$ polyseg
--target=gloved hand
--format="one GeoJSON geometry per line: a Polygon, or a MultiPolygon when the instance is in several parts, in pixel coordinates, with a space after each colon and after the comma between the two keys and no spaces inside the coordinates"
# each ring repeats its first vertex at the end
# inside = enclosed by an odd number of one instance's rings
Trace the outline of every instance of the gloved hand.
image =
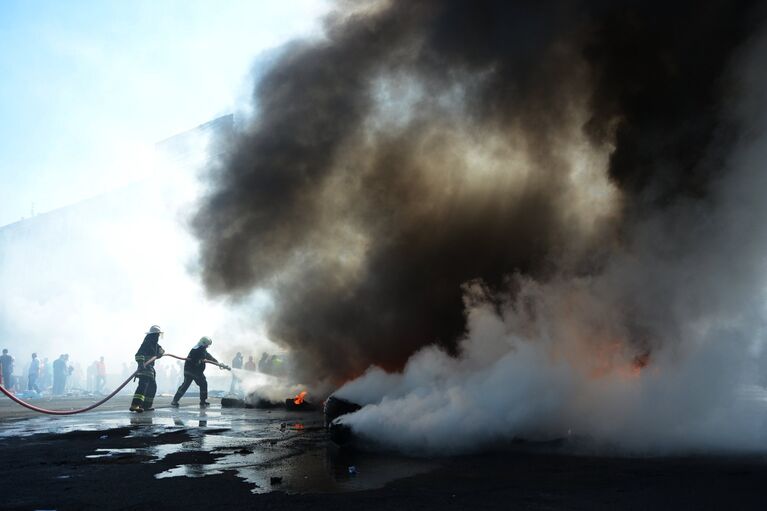
{"type": "Polygon", "coordinates": [[[231,367],[228,366],[224,364],[220,364],[219,367],[220,369],[227,370],[231,370],[231,367]]]}

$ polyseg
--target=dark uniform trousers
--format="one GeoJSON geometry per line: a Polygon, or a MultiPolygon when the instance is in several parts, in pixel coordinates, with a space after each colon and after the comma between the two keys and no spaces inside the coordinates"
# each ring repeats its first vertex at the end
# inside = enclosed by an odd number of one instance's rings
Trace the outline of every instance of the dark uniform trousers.
{"type": "Polygon", "coordinates": [[[137,375],[138,379],[138,384],[132,401],[131,406],[139,406],[144,409],[151,408],[154,400],[157,389],[157,387],[154,370],[150,371],[143,371],[137,375]]]}
{"type": "Polygon", "coordinates": [[[178,389],[173,399],[173,402],[178,402],[188,389],[192,382],[196,383],[198,385],[200,392],[200,401],[201,403],[206,401],[208,394],[208,387],[206,378],[204,373],[195,374],[188,372],[184,372],[184,380],[178,389]]]}

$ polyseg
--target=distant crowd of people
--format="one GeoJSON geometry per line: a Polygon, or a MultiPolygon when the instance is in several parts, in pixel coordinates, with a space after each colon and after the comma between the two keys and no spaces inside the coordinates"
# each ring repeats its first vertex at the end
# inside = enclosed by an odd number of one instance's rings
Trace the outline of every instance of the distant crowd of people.
{"type": "MultiPolygon", "coordinates": [[[[275,376],[282,376],[286,374],[287,368],[282,357],[273,354],[271,355],[266,352],[263,352],[257,367],[259,372],[275,376]]],[[[250,356],[250,362],[254,359],[250,356]]]]}
{"type": "MultiPolygon", "coordinates": [[[[282,358],[277,355],[271,355],[267,352],[263,352],[257,366],[253,356],[248,356],[248,361],[243,363],[244,358],[241,352],[237,352],[231,363],[231,368],[236,370],[238,369],[253,372],[259,372],[275,376],[280,376],[286,374],[286,367],[282,358]]],[[[234,371],[232,377],[229,393],[233,394],[237,394],[241,392],[240,382],[244,379],[234,371]]]]}
{"type": "Polygon", "coordinates": [[[51,363],[47,357],[41,359],[36,353],[32,353],[30,361],[25,365],[19,374],[15,358],[9,354],[8,349],[3,349],[0,359],[0,374],[2,378],[2,385],[7,389],[16,393],[31,392],[56,396],[60,396],[76,390],[97,393],[102,393],[106,383],[106,365],[103,357],[89,365],[86,372],[85,389],[83,386],[81,366],[77,363],[71,363],[69,354],[62,354],[51,363]]]}
{"type": "MultiPolygon", "coordinates": [[[[83,373],[80,364],[71,362],[69,354],[62,354],[51,363],[47,357],[41,359],[36,353],[32,353],[30,361],[21,368],[8,349],[3,349],[0,359],[0,372],[3,387],[16,393],[32,392],[42,395],[62,396],[72,392],[101,394],[105,392],[107,380],[107,367],[103,356],[89,364],[83,373]]],[[[287,370],[282,356],[263,352],[258,362],[251,356],[245,361],[242,353],[238,352],[232,361],[231,368],[254,372],[258,372],[274,376],[283,376],[287,370]]],[[[168,364],[158,370],[156,376],[157,385],[161,392],[173,391],[182,383],[184,374],[183,361],[175,364],[168,364]]],[[[126,363],[122,363],[121,378],[126,379],[134,370],[126,363]]],[[[237,392],[239,388],[239,380],[233,373],[231,392],[237,392]]]]}
{"type": "Polygon", "coordinates": [[[263,373],[277,376],[284,374],[285,368],[282,357],[276,355],[271,355],[264,351],[257,365],[253,356],[249,356],[247,362],[243,362],[244,358],[241,352],[238,352],[230,364],[233,369],[241,369],[253,372],[257,371],[263,373]]]}

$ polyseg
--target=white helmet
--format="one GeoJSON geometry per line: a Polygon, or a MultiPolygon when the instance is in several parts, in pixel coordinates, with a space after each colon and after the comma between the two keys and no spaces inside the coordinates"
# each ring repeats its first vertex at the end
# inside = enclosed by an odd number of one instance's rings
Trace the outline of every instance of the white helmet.
{"type": "Polygon", "coordinates": [[[161,329],[158,325],[152,325],[147,333],[147,335],[150,334],[159,333],[163,333],[161,329]]]}
{"type": "Polygon", "coordinates": [[[198,343],[199,346],[203,346],[207,347],[211,345],[213,341],[208,337],[206,336],[202,336],[204,337],[201,337],[198,343]]]}

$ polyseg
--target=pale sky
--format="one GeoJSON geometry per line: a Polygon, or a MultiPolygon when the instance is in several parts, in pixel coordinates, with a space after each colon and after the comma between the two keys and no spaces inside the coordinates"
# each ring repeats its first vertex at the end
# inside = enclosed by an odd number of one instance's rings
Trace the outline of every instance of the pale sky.
{"type": "Polygon", "coordinates": [[[252,86],[249,76],[257,56],[291,38],[318,34],[319,19],[328,9],[328,0],[237,1],[167,0],[104,1],[4,0],[0,6],[0,227],[36,213],[44,212],[91,197],[142,177],[142,157],[155,142],[245,106],[252,86]]]}

